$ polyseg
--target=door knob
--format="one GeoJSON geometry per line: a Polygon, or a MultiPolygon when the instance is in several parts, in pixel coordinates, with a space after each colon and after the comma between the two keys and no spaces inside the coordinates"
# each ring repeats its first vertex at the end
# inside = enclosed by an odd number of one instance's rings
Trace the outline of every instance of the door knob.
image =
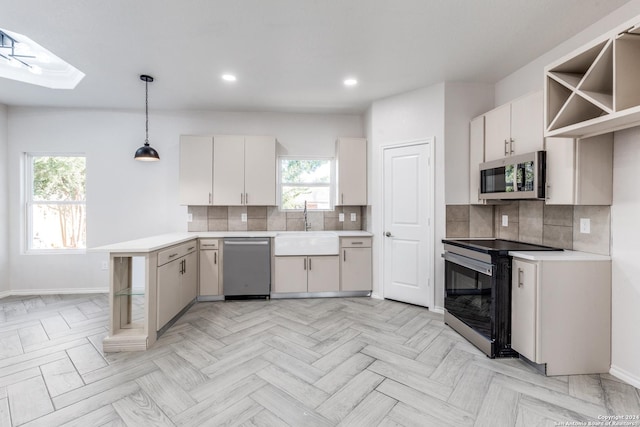
{"type": "Polygon", "coordinates": [[[390,233],[388,230],[385,234],[386,237],[392,237],[391,231],[390,233]]]}

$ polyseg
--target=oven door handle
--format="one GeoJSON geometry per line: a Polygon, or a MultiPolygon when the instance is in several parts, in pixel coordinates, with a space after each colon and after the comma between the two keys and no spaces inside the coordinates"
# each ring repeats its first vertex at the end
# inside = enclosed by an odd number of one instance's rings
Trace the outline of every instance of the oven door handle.
{"type": "Polygon", "coordinates": [[[446,261],[465,267],[485,275],[489,276],[493,276],[493,265],[480,261],[454,254],[449,252],[445,252],[443,256],[446,261]]]}

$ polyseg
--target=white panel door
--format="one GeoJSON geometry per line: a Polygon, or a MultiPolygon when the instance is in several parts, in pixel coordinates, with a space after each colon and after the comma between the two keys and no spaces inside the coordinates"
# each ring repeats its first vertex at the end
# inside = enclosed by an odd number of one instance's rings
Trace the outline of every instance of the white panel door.
{"type": "Polygon", "coordinates": [[[431,194],[433,187],[430,160],[429,143],[384,149],[383,191],[384,231],[384,259],[383,288],[384,298],[392,299],[418,305],[427,306],[431,303],[433,293],[430,281],[432,258],[433,238],[430,234],[431,194]]]}
{"type": "Polygon", "coordinates": [[[276,142],[274,137],[270,136],[245,136],[245,197],[244,204],[249,205],[272,206],[276,205],[276,142]]]}
{"type": "Polygon", "coordinates": [[[213,205],[223,206],[236,205],[242,205],[244,202],[244,136],[215,136],[213,146],[214,159],[213,178],[213,205]]]}
{"type": "Polygon", "coordinates": [[[186,136],[180,136],[179,184],[179,201],[180,205],[212,205],[213,157],[213,140],[211,137],[195,136],[186,136]]]}

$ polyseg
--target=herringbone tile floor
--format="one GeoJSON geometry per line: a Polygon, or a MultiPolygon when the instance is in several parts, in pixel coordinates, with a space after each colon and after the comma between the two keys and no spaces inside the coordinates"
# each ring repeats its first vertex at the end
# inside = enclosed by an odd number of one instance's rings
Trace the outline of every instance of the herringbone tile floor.
{"type": "Polygon", "coordinates": [[[604,415],[640,415],[640,391],[608,375],[545,378],[517,359],[491,360],[442,323],[442,317],[425,309],[396,302],[361,298],[215,302],[195,304],[148,352],[101,354],[101,343],[108,326],[108,300],[107,295],[51,296],[0,299],[0,426],[153,426],[174,425],[197,426],[332,426],[551,426],[566,422],[592,422],[604,415]]]}

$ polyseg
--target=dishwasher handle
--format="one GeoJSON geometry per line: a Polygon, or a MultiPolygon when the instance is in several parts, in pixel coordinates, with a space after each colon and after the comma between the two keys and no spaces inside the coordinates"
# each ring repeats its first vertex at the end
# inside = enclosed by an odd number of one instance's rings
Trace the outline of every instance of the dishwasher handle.
{"type": "Polygon", "coordinates": [[[269,244],[269,242],[267,241],[229,241],[225,240],[224,243],[225,245],[234,246],[236,245],[241,246],[257,246],[255,245],[264,246],[269,244]]]}

